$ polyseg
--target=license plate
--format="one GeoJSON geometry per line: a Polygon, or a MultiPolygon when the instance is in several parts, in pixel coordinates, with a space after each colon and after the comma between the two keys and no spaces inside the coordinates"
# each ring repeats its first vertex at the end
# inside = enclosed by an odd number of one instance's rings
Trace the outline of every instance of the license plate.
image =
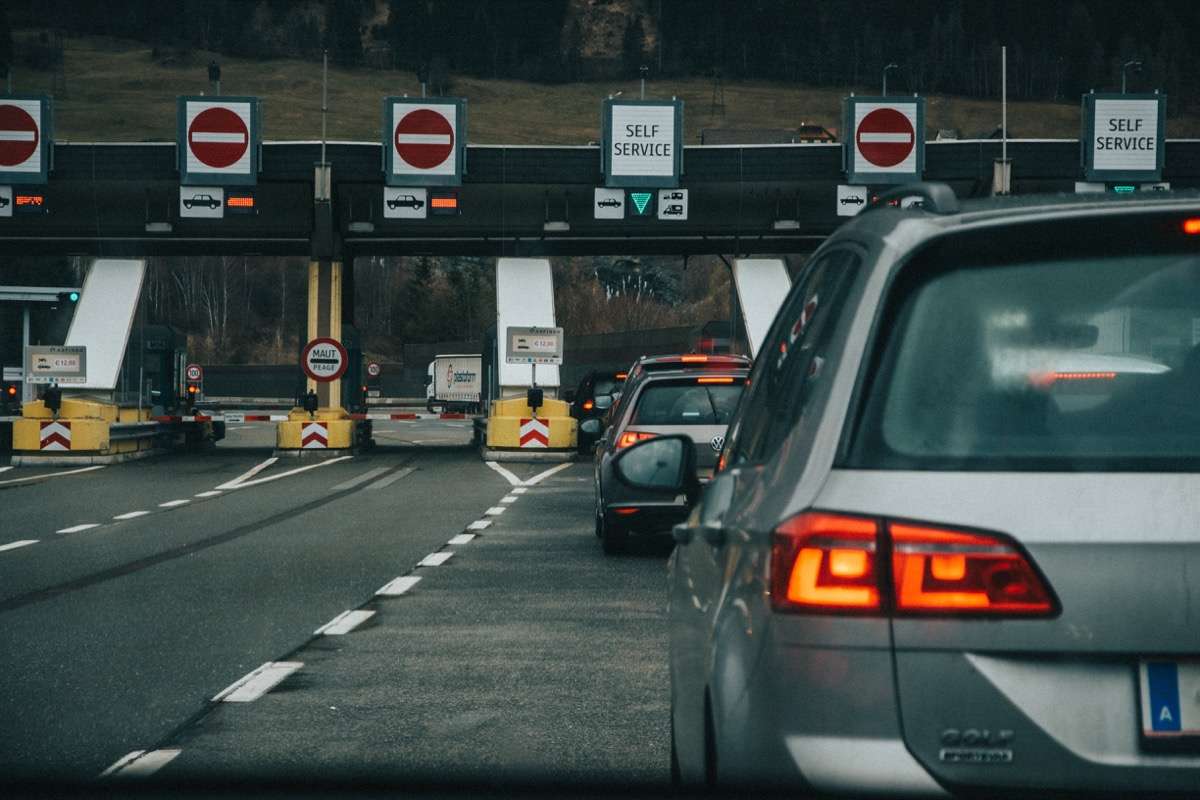
{"type": "Polygon", "coordinates": [[[1200,660],[1155,659],[1142,661],[1140,665],[1140,686],[1142,733],[1149,740],[1200,740],[1200,660]]]}

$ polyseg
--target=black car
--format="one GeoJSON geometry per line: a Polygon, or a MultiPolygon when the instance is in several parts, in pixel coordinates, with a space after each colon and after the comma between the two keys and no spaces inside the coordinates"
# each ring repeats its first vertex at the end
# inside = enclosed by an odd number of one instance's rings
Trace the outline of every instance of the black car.
{"type": "Polygon", "coordinates": [[[6,196],[0,196],[0,208],[7,207],[10,203],[10,199],[6,196]]]}
{"type": "Polygon", "coordinates": [[[865,202],[864,198],[858,195],[854,195],[841,198],[839,202],[843,205],[863,205],[865,202]]]}
{"type": "Polygon", "coordinates": [[[387,199],[387,205],[389,209],[394,209],[406,207],[418,210],[424,207],[425,202],[411,194],[403,194],[387,199]]]}
{"type": "MultiPolygon", "coordinates": [[[[628,374],[624,371],[604,371],[594,370],[585,375],[571,397],[571,415],[580,422],[593,418],[602,418],[616,401],[624,386],[628,374]]],[[[580,430],[578,436],[579,452],[590,452],[593,445],[598,438],[598,434],[589,434],[580,430]]]]}
{"type": "Polygon", "coordinates": [[[621,201],[615,198],[609,198],[598,201],[597,204],[600,207],[610,207],[614,208],[619,207],[622,205],[621,201]]]}
{"type": "Polygon", "coordinates": [[[221,204],[221,200],[215,198],[208,194],[197,194],[183,200],[183,204],[186,208],[190,209],[194,207],[206,207],[212,209],[218,208],[221,204]]]}

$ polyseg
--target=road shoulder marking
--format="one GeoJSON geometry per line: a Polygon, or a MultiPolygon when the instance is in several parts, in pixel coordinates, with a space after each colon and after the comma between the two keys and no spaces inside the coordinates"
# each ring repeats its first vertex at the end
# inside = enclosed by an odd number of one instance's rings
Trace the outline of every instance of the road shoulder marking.
{"type": "Polygon", "coordinates": [[[40,540],[17,540],[19,541],[10,542],[6,544],[0,545],[0,551],[8,551],[31,545],[36,543],[40,540]]]}
{"type": "Polygon", "coordinates": [[[84,523],[55,531],[58,534],[71,534],[81,532],[95,528],[100,527],[100,523],[84,523]]]}
{"type": "Polygon", "coordinates": [[[472,531],[481,531],[491,526],[493,520],[483,519],[470,523],[465,530],[472,531]]]}
{"type": "Polygon", "coordinates": [[[104,469],[107,465],[95,465],[87,467],[60,472],[31,476],[0,481],[0,485],[8,485],[67,476],[104,469]]]}
{"type": "Polygon", "coordinates": [[[451,538],[447,543],[449,545],[460,545],[470,543],[477,535],[470,533],[462,533],[451,538]]]}
{"type": "Polygon", "coordinates": [[[147,510],[139,510],[135,511],[129,512],[113,516],[113,520],[127,520],[149,515],[151,512],[147,510]]]}
{"type": "Polygon", "coordinates": [[[188,503],[192,502],[191,499],[178,499],[158,504],[160,508],[173,508],[188,504],[188,503]]]}
{"type": "Polygon", "coordinates": [[[443,565],[454,555],[454,551],[440,551],[428,555],[418,563],[417,567],[430,567],[443,565]]]}
{"type": "Polygon", "coordinates": [[[498,516],[502,514],[506,511],[506,507],[502,506],[495,506],[488,508],[484,513],[488,516],[498,516]]]}
{"type": "Polygon", "coordinates": [[[239,679],[213,697],[213,702],[251,702],[257,700],[303,666],[303,662],[266,662],[261,666],[239,679]]]}
{"type": "Polygon", "coordinates": [[[181,749],[160,749],[151,751],[137,750],[130,752],[117,761],[101,774],[99,778],[114,777],[148,777],[176,758],[181,753],[181,749]]]}
{"type": "Polygon", "coordinates": [[[349,633],[361,624],[375,615],[375,610],[348,610],[339,615],[329,622],[314,631],[314,635],[343,635],[349,633]]]}
{"type": "Polygon", "coordinates": [[[383,596],[399,596],[405,594],[421,581],[421,576],[403,576],[395,579],[384,586],[377,590],[376,595],[383,596]]]}

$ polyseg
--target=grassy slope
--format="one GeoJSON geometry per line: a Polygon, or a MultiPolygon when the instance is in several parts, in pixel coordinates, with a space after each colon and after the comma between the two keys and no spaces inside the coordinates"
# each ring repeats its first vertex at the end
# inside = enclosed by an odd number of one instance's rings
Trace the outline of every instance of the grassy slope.
{"type": "MultiPolygon", "coordinates": [[[[205,92],[208,53],[194,52],[188,65],[163,67],[151,61],[149,48],[139,43],[94,37],[68,39],[65,65],[67,92],[55,97],[58,140],[169,141],[175,138],[175,95],[205,92]]],[[[456,77],[452,92],[469,100],[469,134],[471,143],[579,145],[598,139],[600,103],[606,95],[623,89],[625,98],[637,96],[637,81],[546,86],[515,81],[495,81],[456,77]]],[[[650,97],[678,96],[685,100],[686,143],[698,143],[702,127],[794,127],[802,121],[838,128],[842,90],[759,83],[725,85],[725,118],[711,116],[711,83],[704,79],[652,81],[647,90],[650,97]]],[[[266,140],[320,138],[320,64],[297,60],[255,61],[221,56],[224,93],[256,95],[264,99],[266,140]]],[[[329,139],[378,141],[382,96],[420,93],[413,73],[331,68],[329,86],[329,139]]],[[[1079,132],[1078,104],[1012,103],[1009,108],[1010,133],[1019,138],[1076,138],[1079,132]]],[[[940,128],[957,128],[970,137],[999,124],[999,102],[932,96],[928,98],[927,123],[931,134],[940,128]]],[[[52,92],[52,74],[19,69],[15,72],[15,91],[52,92]]],[[[1168,121],[1168,134],[1173,138],[1200,136],[1200,118],[1189,116],[1168,121]]]]}

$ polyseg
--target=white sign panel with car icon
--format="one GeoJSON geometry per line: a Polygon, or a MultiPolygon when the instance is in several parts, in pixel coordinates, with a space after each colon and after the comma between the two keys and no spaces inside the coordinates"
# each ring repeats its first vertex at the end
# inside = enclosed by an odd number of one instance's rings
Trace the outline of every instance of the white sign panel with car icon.
{"type": "Polygon", "coordinates": [[[0,217],[10,217],[13,215],[12,190],[12,186],[0,186],[0,217]]]}
{"type": "Polygon", "coordinates": [[[837,193],[836,212],[838,216],[855,216],[867,205],[868,197],[868,191],[867,186],[837,185],[837,193]]]}
{"type": "Polygon", "coordinates": [[[426,219],[428,206],[427,189],[422,187],[395,187],[385,186],[384,191],[384,217],[390,219],[426,219]]]}
{"type": "Polygon", "coordinates": [[[220,187],[202,187],[180,186],[180,208],[179,212],[181,218],[196,218],[219,219],[224,217],[225,204],[224,199],[224,189],[220,187]]]}
{"type": "Polygon", "coordinates": [[[625,205],[625,194],[624,189],[594,188],[594,219],[624,219],[626,214],[625,205]]]}
{"type": "Polygon", "coordinates": [[[688,189],[663,189],[658,192],[657,219],[662,220],[669,220],[686,221],[688,217],[688,189]]]}

